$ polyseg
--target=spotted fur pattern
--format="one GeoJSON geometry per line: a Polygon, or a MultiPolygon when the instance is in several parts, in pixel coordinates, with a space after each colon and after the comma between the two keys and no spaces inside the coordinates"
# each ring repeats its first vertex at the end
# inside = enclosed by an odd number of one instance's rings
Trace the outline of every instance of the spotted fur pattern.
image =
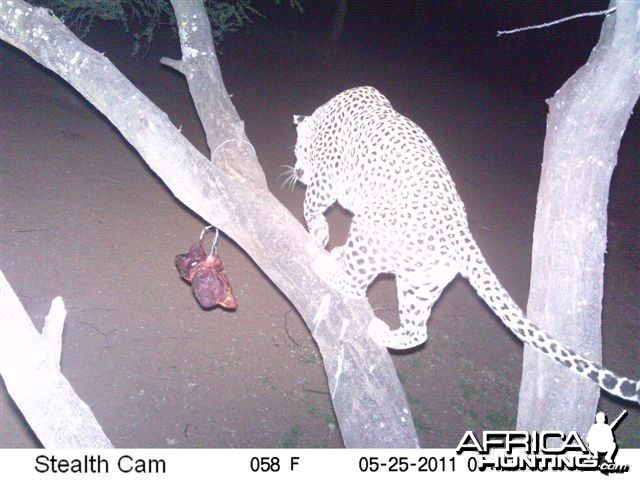
{"type": "Polygon", "coordinates": [[[427,340],[427,323],[432,307],[448,283],[459,273],[466,277],[480,296],[518,338],[617,396],[639,402],[640,382],[618,376],[572,351],[528,321],[521,310],[501,285],[484,258],[470,232],[464,207],[448,171],[432,142],[420,127],[394,110],[387,99],[373,87],[361,87],[345,91],[320,107],[310,117],[294,116],[298,137],[295,149],[296,163],[292,170],[293,178],[307,186],[304,208],[304,216],[315,247],[325,248],[330,232],[323,212],[336,201],[354,214],[347,243],[331,251],[331,264],[316,263],[316,270],[333,288],[351,297],[363,298],[369,285],[379,273],[393,273],[396,277],[401,327],[393,331],[378,318],[370,325],[369,332],[376,342],[391,349],[407,349],[421,344],[427,340]]]}

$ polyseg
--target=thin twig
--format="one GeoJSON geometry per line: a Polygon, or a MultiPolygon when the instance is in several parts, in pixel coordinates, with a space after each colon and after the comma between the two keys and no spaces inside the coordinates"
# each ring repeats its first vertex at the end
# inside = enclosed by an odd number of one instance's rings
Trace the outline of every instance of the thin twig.
{"type": "Polygon", "coordinates": [[[328,391],[323,391],[314,389],[304,388],[303,387],[303,391],[311,393],[326,395],[330,395],[328,391]]]}
{"type": "Polygon", "coordinates": [[[289,333],[287,324],[288,320],[288,319],[287,315],[293,311],[290,310],[286,312],[284,317],[285,321],[284,323],[285,329],[285,331],[290,340],[299,348],[301,348],[301,345],[296,342],[289,333]]]}
{"type": "Polygon", "coordinates": [[[25,233],[40,232],[51,231],[51,229],[49,228],[33,228],[35,229],[30,229],[16,230],[17,233],[25,233]]]}
{"type": "Polygon", "coordinates": [[[570,16],[553,21],[538,25],[524,27],[511,30],[503,31],[498,31],[497,34],[498,37],[504,34],[510,34],[528,30],[533,29],[539,29],[544,28],[578,18],[588,16],[592,16],[607,15],[615,11],[617,7],[614,7],[607,10],[595,12],[587,12],[570,16]]]}
{"type": "Polygon", "coordinates": [[[112,330],[106,333],[94,325],[88,322],[79,320],[73,320],[74,322],[83,324],[88,326],[92,328],[104,337],[105,343],[105,348],[110,348],[111,346],[109,338],[109,336],[117,331],[117,329],[112,330]]]}

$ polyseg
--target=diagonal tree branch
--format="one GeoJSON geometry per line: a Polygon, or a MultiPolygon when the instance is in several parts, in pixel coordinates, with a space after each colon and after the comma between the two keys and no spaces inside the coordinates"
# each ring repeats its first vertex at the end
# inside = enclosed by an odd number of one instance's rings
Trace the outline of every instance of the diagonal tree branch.
{"type": "MultiPolygon", "coordinates": [[[[344,443],[348,447],[418,447],[418,441],[405,395],[387,351],[376,346],[367,336],[367,325],[375,317],[366,301],[345,302],[338,293],[328,288],[311,270],[312,259],[305,247],[310,237],[286,208],[273,197],[255,173],[254,161],[246,158],[251,152],[239,141],[237,147],[224,149],[224,162],[211,162],[197,151],[170,122],[168,117],[131,84],[106,58],[82,43],[56,18],[45,9],[33,8],[21,0],[13,0],[0,3],[0,38],[25,52],[35,60],[62,77],[108,118],[179,200],[210,224],[215,225],[236,241],[292,302],[305,321],[320,349],[344,443]]],[[[228,110],[230,102],[221,79],[213,49],[207,59],[214,65],[198,64],[183,60],[191,54],[183,50],[182,67],[188,78],[205,68],[213,77],[202,85],[217,85],[215,95],[224,95],[229,103],[219,99],[208,107],[202,100],[207,91],[198,85],[198,111],[205,129],[213,128],[214,132],[208,140],[210,146],[226,140],[226,136],[245,139],[242,125],[234,122],[235,111],[228,110]]],[[[175,2],[198,17],[203,10],[198,2],[175,2]]],[[[188,21],[179,24],[180,29],[193,27],[188,21]]]]}
{"type": "Polygon", "coordinates": [[[42,334],[38,333],[20,301],[0,270],[0,373],[11,396],[18,406],[35,434],[46,448],[108,448],[112,446],[88,405],[83,402],[60,370],[61,339],[66,312],[62,299],[58,296],[53,300],[50,312],[46,318],[42,334]]]}
{"type": "Polygon", "coordinates": [[[225,88],[216,55],[208,17],[201,1],[173,1],[172,5],[175,12],[183,58],[179,61],[163,58],[160,62],[179,70],[187,80],[190,92],[206,136],[213,162],[235,170],[261,187],[266,189],[266,180],[257,158],[244,132],[244,124],[237,113],[225,88]],[[228,159],[228,151],[234,152],[232,163],[228,159]],[[220,149],[222,144],[229,145],[222,152],[220,149]]]}

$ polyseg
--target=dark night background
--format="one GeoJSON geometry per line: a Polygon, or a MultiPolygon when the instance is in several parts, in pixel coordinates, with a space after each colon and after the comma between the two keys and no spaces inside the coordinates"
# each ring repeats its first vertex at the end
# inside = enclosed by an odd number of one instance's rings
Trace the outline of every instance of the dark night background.
{"type": "MultiPolygon", "coordinates": [[[[173,256],[186,250],[202,229],[200,220],[181,207],[107,121],[64,83],[12,47],[2,44],[0,51],[0,164],[1,196],[0,266],[39,328],[54,296],[62,294],[68,309],[61,368],[81,397],[90,405],[111,441],[118,447],[338,447],[342,445],[329,399],[321,359],[308,331],[285,298],[228,237],[221,238],[218,248],[240,304],[237,312],[201,311],[173,267],[173,256]]],[[[527,307],[531,246],[548,99],[586,60],[597,41],[603,17],[589,17],[543,29],[496,37],[496,31],[538,24],[582,12],[608,9],[607,1],[349,1],[345,29],[332,62],[324,62],[336,2],[303,0],[304,14],[283,2],[279,7],[268,1],[255,2],[265,18],[255,17],[248,27],[226,36],[218,51],[224,81],[258,154],[272,192],[302,221],[303,189],[281,190],[281,164],[294,164],[292,114],[308,114],[343,89],[372,84],[390,99],[392,106],[424,128],[442,154],[465,204],[474,236],[498,277],[520,306],[527,307]]],[[[466,430],[515,429],[522,349],[462,278],[455,279],[437,304],[430,319],[428,345],[409,354],[393,355],[423,447],[455,447],[466,430]]],[[[621,146],[611,190],[603,315],[603,356],[605,366],[622,375],[638,378],[640,370],[639,244],[640,124],[636,115],[631,118],[621,146]]],[[[178,40],[162,29],[144,55],[131,56],[133,37],[111,24],[97,23],[84,41],[104,54],[202,150],[207,150],[183,77],[157,63],[161,56],[179,57],[178,40]]],[[[0,447],[39,445],[0,383],[0,447]]],[[[600,408],[614,417],[625,407],[630,414],[616,431],[619,446],[640,448],[640,410],[603,394],[600,408]]],[[[373,284],[368,296],[378,315],[391,325],[398,320],[393,280],[386,278],[373,284]]],[[[349,217],[336,207],[328,213],[334,247],[346,239],[349,217]]]]}

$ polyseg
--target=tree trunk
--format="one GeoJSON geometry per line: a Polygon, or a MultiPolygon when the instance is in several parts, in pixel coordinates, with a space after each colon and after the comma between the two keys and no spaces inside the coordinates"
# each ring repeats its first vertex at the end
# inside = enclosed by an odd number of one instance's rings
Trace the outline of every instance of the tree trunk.
{"type": "Polygon", "coordinates": [[[368,323],[375,317],[367,301],[345,301],[339,293],[328,288],[311,269],[312,259],[305,247],[309,240],[308,234],[283,205],[267,190],[263,175],[252,148],[245,137],[243,124],[232,105],[223,84],[202,1],[174,1],[182,49],[182,61],[165,61],[184,73],[206,133],[213,162],[202,156],[181,134],[163,113],[140,92],[103,56],[83,44],[56,18],[45,9],[31,7],[22,0],[0,3],[0,37],[28,54],[35,60],[62,77],[108,118],[179,200],[207,222],[218,227],[242,247],[273,282],[292,302],[305,321],[320,349],[336,414],[345,447],[418,447],[418,440],[405,395],[388,352],[375,345],[366,333],[368,323]]]}
{"type": "MultiPolygon", "coordinates": [[[[601,315],[609,185],[621,138],[640,92],[640,5],[636,2],[612,1],[617,10],[605,18],[600,38],[589,59],[558,91],[550,101],[541,182],[538,197],[533,244],[531,285],[527,311],[529,319],[570,347],[596,362],[601,364],[601,315]]],[[[547,430],[576,431],[584,436],[593,422],[599,396],[599,387],[525,345],[517,426],[519,430],[547,430]]]]}

